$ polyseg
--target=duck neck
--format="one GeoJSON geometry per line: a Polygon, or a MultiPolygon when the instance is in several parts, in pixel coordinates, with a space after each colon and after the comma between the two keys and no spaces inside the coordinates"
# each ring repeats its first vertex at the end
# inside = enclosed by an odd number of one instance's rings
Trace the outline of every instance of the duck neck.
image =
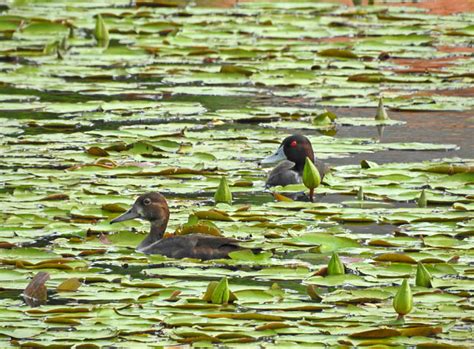
{"type": "Polygon", "coordinates": [[[314,155],[312,151],[311,152],[307,152],[301,161],[301,159],[294,159],[298,161],[294,161],[292,160],[295,164],[294,168],[292,169],[301,175],[302,175],[304,169],[306,156],[307,157],[314,163],[314,155]]]}
{"type": "Polygon", "coordinates": [[[167,220],[157,220],[149,222],[151,223],[151,227],[150,232],[140,244],[137,249],[139,250],[152,244],[162,239],[166,229],[167,225],[167,220]]]}
{"type": "Polygon", "coordinates": [[[304,173],[303,172],[304,166],[304,161],[303,163],[299,162],[297,162],[293,168],[293,170],[300,174],[304,173]]]}

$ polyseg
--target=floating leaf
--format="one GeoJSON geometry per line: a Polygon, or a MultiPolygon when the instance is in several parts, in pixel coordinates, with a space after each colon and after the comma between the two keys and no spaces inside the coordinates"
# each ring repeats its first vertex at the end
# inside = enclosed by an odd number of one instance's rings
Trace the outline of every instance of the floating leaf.
{"type": "Polygon", "coordinates": [[[80,282],[78,278],[70,278],[61,283],[57,288],[57,292],[74,292],[78,290],[82,283],[80,282]]]}
{"type": "Polygon", "coordinates": [[[325,126],[332,125],[332,124],[337,118],[336,114],[333,113],[328,111],[326,111],[322,113],[313,118],[312,123],[316,126],[325,126]]]}
{"type": "Polygon", "coordinates": [[[266,261],[272,256],[272,252],[263,252],[256,254],[255,254],[250,250],[237,250],[239,251],[234,251],[229,253],[229,257],[232,259],[240,261],[246,261],[253,262],[262,263],[266,261]]]}

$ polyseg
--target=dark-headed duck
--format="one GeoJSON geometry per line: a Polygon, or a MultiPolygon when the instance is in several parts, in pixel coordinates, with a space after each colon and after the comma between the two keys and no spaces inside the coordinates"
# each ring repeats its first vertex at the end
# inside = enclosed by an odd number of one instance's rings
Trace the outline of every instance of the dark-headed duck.
{"type": "Polygon", "coordinates": [[[270,173],[266,182],[266,188],[279,185],[284,186],[286,185],[302,183],[302,176],[306,157],[313,161],[321,176],[322,180],[328,169],[323,162],[315,159],[313,149],[311,143],[308,138],[302,135],[293,135],[284,139],[274,154],[263,159],[260,163],[264,165],[279,163],[270,173]]]}
{"type": "Polygon", "coordinates": [[[164,196],[156,192],[151,192],[138,197],[132,207],[120,216],[112,220],[110,224],[137,218],[148,220],[151,224],[151,229],[149,234],[139,245],[136,250],[146,254],[158,254],[173,258],[194,258],[205,260],[227,258],[229,253],[235,251],[244,249],[238,244],[238,240],[233,239],[202,234],[193,234],[181,235],[163,238],[168,222],[170,213],[167,202],[164,196]]]}

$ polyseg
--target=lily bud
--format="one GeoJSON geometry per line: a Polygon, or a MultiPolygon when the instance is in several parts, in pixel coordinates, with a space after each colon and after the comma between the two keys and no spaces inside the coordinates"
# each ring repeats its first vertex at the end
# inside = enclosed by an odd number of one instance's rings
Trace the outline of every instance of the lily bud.
{"type": "Polygon", "coordinates": [[[216,286],[212,294],[211,298],[211,302],[214,304],[227,304],[229,301],[230,296],[230,292],[228,284],[228,281],[226,277],[223,277],[216,286]]]}
{"type": "Polygon", "coordinates": [[[310,190],[310,200],[313,201],[313,197],[314,189],[318,187],[321,183],[321,178],[320,174],[318,170],[312,161],[307,157],[306,156],[303,172],[303,182],[306,187],[310,190]]]}
{"type": "Polygon", "coordinates": [[[431,275],[424,265],[420,262],[417,267],[415,284],[422,287],[431,288],[432,286],[432,281],[431,283],[432,277],[431,275]]]}
{"type": "Polygon", "coordinates": [[[340,275],[345,274],[345,269],[344,265],[336,252],[333,252],[332,256],[328,264],[327,270],[327,274],[330,275],[340,275]]]}
{"type": "Polygon", "coordinates": [[[418,207],[423,208],[427,207],[427,199],[425,189],[423,189],[420,194],[419,198],[417,199],[417,203],[418,207]]]}
{"type": "Polygon", "coordinates": [[[215,203],[226,203],[230,205],[232,204],[232,195],[226,179],[224,176],[222,176],[218,188],[214,196],[215,203]]]}
{"type": "Polygon", "coordinates": [[[218,282],[216,281],[211,281],[208,285],[206,291],[203,296],[202,299],[208,302],[211,302],[212,297],[213,293],[216,288],[218,284],[218,282]]]}
{"type": "Polygon", "coordinates": [[[400,317],[402,317],[407,314],[412,310],[413,306],[413,298],[410,286],[409,285],[407,279],[404,279],[394,298],[393,303],[393,307],[400,317]]]}
{"type": "Polygon", "coordinates": [[[360,186],[358,191],[357,194],[357,198],[359,201],[363,201],[364,199],[364,193],[363,188],[364,187],[360,186]]]}
{"type": "Polygon", "coordinates": [[[100,14],[98,14],[96,19],[96,23],[94,32],[94,36],[101,46],[107,46],[109,41],[109,32],[104,20],[100,14]]]}
{"type": "Polygon", "coordinates": [[[375,120],[383,121],[384,120],[390,120],[390,119],[386,111],[384,106],[382,97],[380,97],[378,106],[375,118],[375,120]]]}

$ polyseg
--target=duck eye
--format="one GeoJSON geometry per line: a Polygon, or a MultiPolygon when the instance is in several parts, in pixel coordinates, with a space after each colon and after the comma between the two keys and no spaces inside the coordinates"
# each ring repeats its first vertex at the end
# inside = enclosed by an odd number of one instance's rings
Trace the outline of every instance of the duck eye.
{"type": "Polygon", "coordinates": [[[143,204],[146,205],[150,205],[151,203],[151,199],[147,198],[146,197],[143,201],[143,204]]]}
{"type": "Polygon", "coordinates": [[[293,148],[297,146],[297,141],[294,140],[290,143],[290,147],[294,147],[293,148]]]}

